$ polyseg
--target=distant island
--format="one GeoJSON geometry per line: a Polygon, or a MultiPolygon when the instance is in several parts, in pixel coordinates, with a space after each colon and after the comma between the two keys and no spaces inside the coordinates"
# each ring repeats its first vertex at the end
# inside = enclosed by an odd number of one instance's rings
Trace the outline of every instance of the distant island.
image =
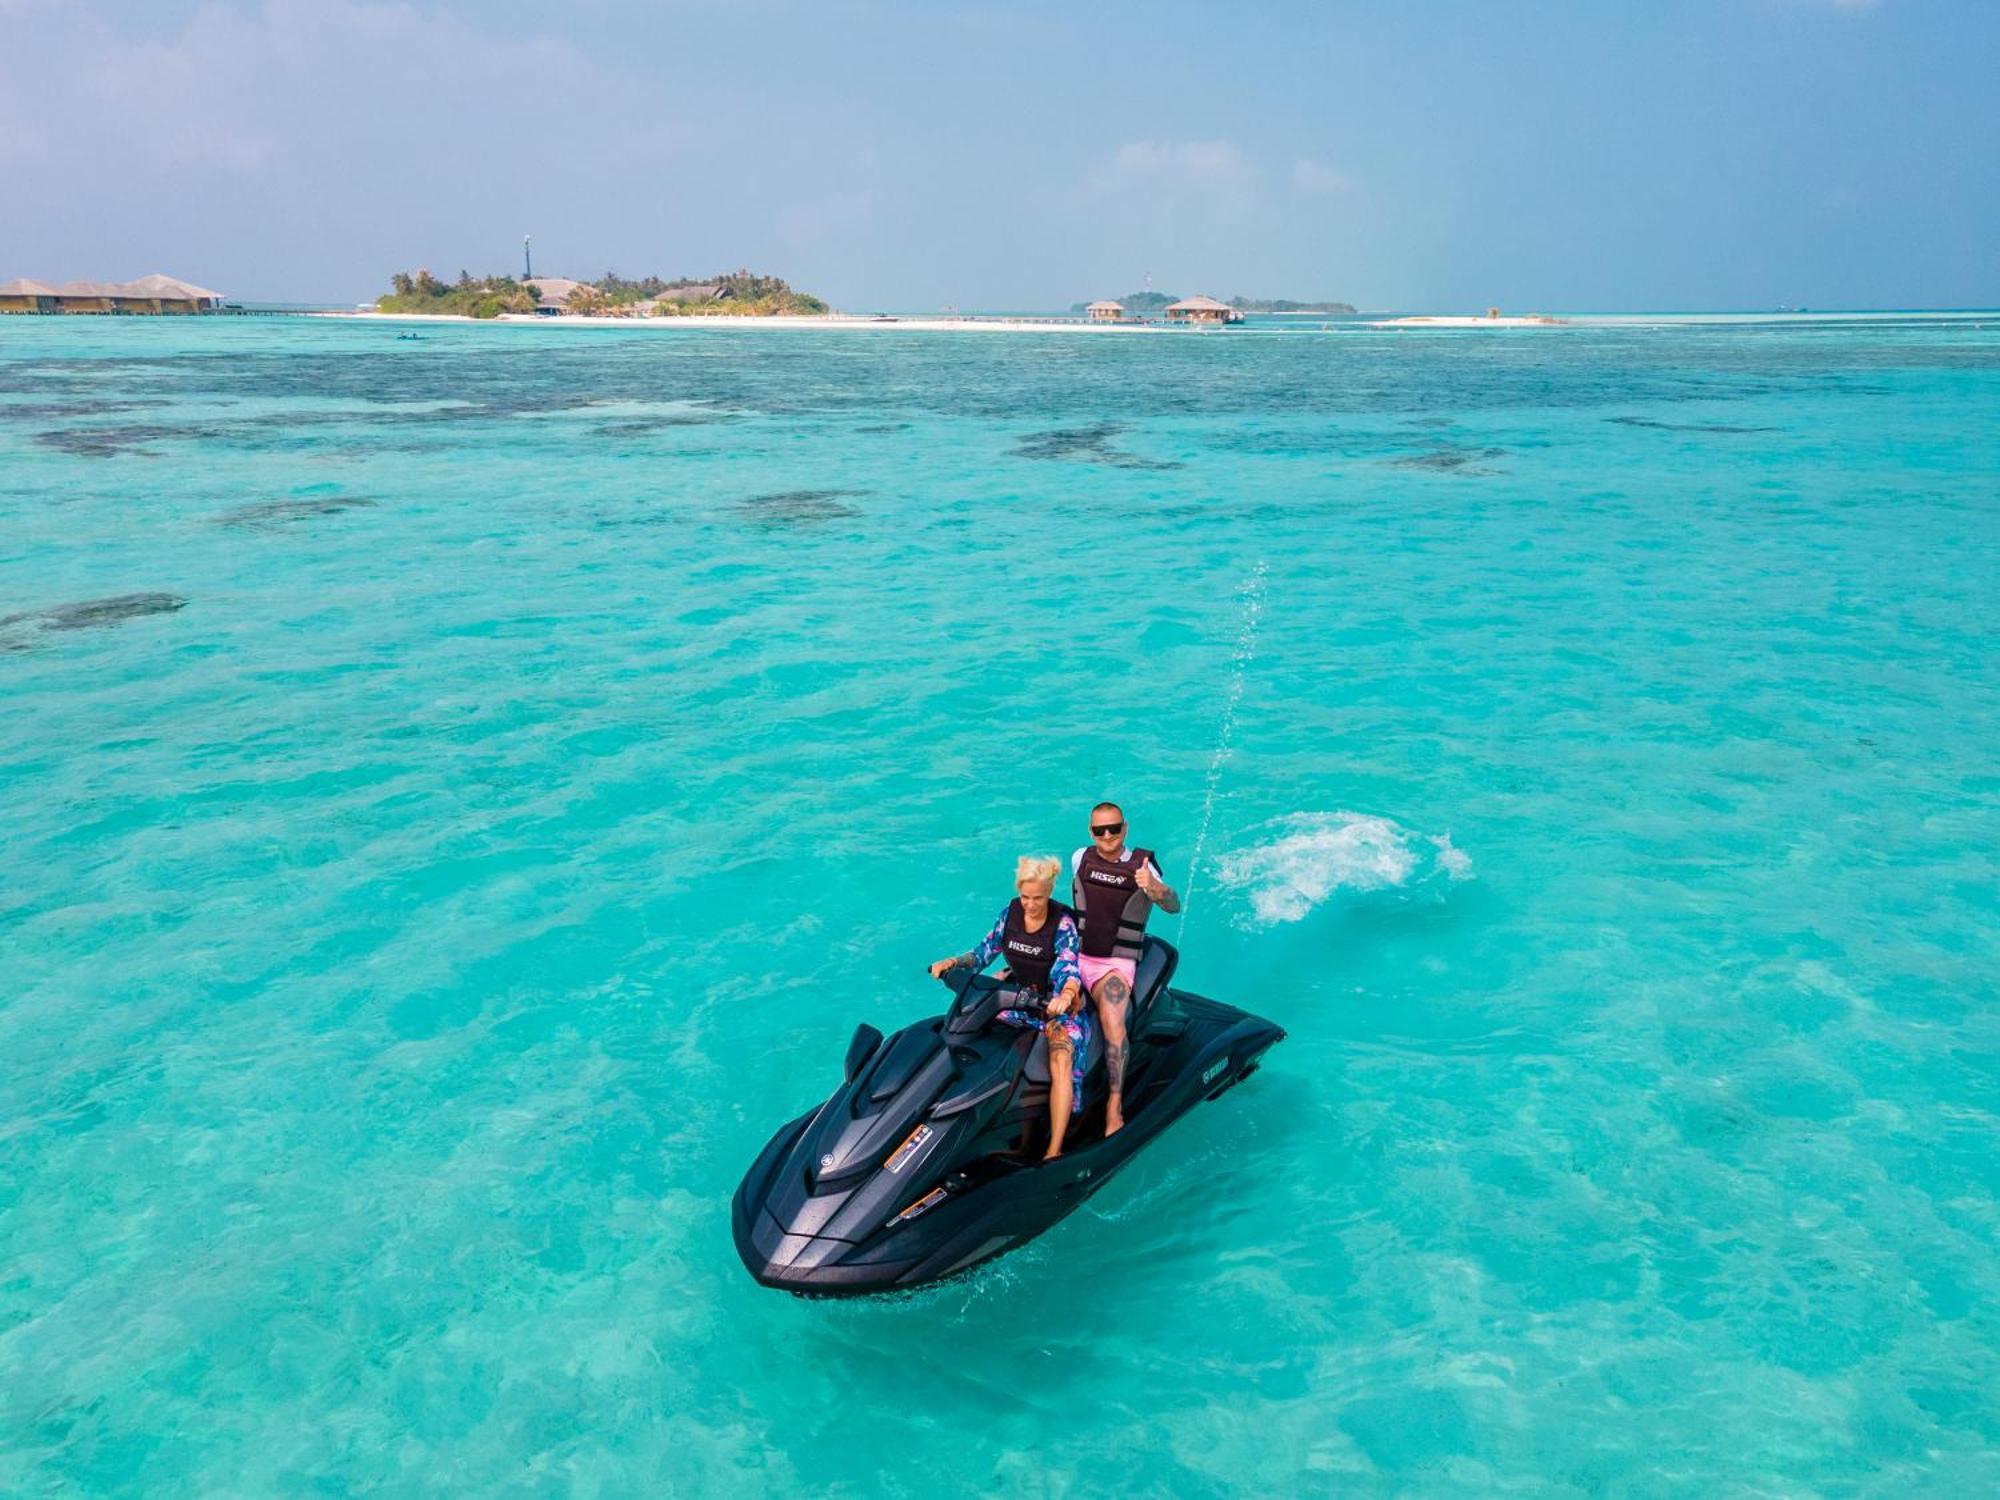
{"type": "Polygon", "coordinates": [[[827,314],[829,307],[821,298],[792,289],[784,279],[740,270],[703,279],[645,277],[634,281],[609,272],[594,282],[555,277],[473,276],[463,269],[455,282],[443,282],[425,268],[415,273],[397,272],[391,279],[391,290],[376,300],[375,308],[383,313],[449,315],[488,319],[506,314],[557,316],[673,317],[726,314],[732,316],[803,316],[827,314]]]}
{"type": "MultiPolygon", "coordinates": [[[[1245,313],[1302,313],[1346,316],[1357,313],[1354,305],[1337,301],[1299,301],[1284,299],[1260,299],[1237,296],[1227,299],[1228,306],[1245,313]]],[[[1178,295],[1147,291],[1132,293],[1116,299],[1128,314],[1155,314],[1181,299],[1178,295]]],[[[1071,314],[1084,314],[1090,304],[1080,301],[1070,307],[1071,314]]]]}
{"type": "Polygon", "coordinates": [[[1338,301],[1299,301],[1284,299],[1256,299],[1240,297],[1228,299],[1232,307],[1247,313],[1278,314],[1317,314],[1342,316],[1353,315],[1358,311],[1353,305],[1338,301]]]}

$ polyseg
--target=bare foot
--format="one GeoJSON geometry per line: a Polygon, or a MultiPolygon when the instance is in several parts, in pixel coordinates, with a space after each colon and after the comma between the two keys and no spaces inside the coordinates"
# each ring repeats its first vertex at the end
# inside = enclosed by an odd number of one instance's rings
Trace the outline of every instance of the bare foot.
{"type": "Polygon", "coordinates": [[[1056,1148],[1052,1148],[1047,1151],[1042,1159],[1045,1162],[1052,1161],[1058,1159],[1062,1154],[1061,1150],[1056,1148]]]}
{"type": "Polygon", "coordinates": [[[1121,1108],[1116,1105],[1107,1105],[1104,1133],[1107,1137],[1116,1133],[1123,1128],[1124,1122],[1121,1108]]]}

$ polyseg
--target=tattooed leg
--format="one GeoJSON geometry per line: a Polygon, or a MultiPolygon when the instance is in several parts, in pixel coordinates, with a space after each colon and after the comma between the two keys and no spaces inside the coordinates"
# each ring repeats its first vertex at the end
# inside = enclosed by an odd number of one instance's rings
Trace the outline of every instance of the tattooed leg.
{"type": "Polygon", "coordinates": [[[1113,1134],[1123,1127],[1123,1083],[1129,1053],[1126,1018],[1131,992],[1123,976],[1115,972],[1103,976],[1094,994],[1101,1023],[1104,1029],[1108,1088],[1105,1127],[1105,1135],[1113,1134]]]}
{"type": "Polygon", "coordinates": [[[1073,1045],[1067,1030],[1057,1021],[1051,1020],[1046,1027],[1048,1064],[1050,1077],[1050,1140],[1044,1159],[1052,1160],[1061,1154],[1071,1112],[1072,1092],[1073,1045]]]}

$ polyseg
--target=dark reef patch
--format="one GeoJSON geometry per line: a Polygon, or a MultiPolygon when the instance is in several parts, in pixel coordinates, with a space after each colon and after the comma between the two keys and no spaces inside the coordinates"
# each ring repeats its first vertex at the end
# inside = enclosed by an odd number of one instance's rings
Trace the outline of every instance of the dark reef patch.
{"type": "Polygon", "coordinates": [[[310,411],[267,413],[241,418],[233,424],[240,430],[249,431],[303,429],[319,427],[389,425],[394,418],[383,413],[368,411],[311,412],[310,411]]]}
{"type": "Polygon", "coordinates": [[[1472,476],[1493,474],[1500,471],[1486,466],[1491,460],[1506,456],[1508,450],[1498,447],[1469,448],[1450,445],[1440,445],[1424,452],[1387,460],[1390,466],[1472,476]]]}
{"type": "Polygon", "coordinates": [[[162,400],[98,399],[79,398],[70,400],[23,402],[0,402],[0,421],[59,420],[110,415],[140,409],[155,409],[169,404],[162,400]]]}
{"type": "MultiPolygon", "coordinates": [[[[386,429],[462,430],[485,423],[584,410],[601,402],[558,395],[533,394],[403,409],[384,403],[360,410],[283,411],[182,424],[142,423],[57,427],[34,434],[36,444],[76,456],[106,459],[131,454],[152,456],[152,444],[195,439],[250,451],[281,451],[329,432],[380,432],[386,429]]],[[[690,411],[652,416],[611,419],[597,430],[609,437],[632,437],[658,429],[714,425],[741,420],[739,413],[690,411]]],[[[41,403],[34,414],[52,417],[115,410],[120,403],[41,403]]],[[[154,407],[165,403],[146,401],[122,404],[154,407]]]]}
{"type": "Polygon", "coordinates": [[[1713,423],[1677,423],[1636,416],[1615,416],[1604,419],[1612,423],[1639,428],[1676,432],[1725,435],[1752,435],[1779,432],[1780,428],[1768,426],[1748,426],[1713,423]]]}
{"type": "Polygon", "coordinates": [[[747,498],[739,503],[741,508],[757,525],[778,526],[821,523],[861,515],[857,507],[844,503],[846,498],[867,492],[847,489],[818,489],[777,492],[747,498]]]}
{"type": "Polygon", "coordinates": [[[48,609],[0,616],[0,633],[14,632],[12,637],[0,634],[0,649],[23,650],[26,643],[20,639],[21,632],[33,628],[55,631],[71,631],[112,626],[142,616],[175,612],[185,607],[188,601],[184,597],[162,592],[143,592],[61,604],[48,609]]]}
{"type": "Polygon", "coordinates": [[[41,618],[49,629],[72,630],[114,625],[128,619],[154,614],[178,612],[189,602],[184,597],[162,592],[142,592],[64,604],[43,612],[41,618]]]}
{"type": "Polygon", "coordinates": [[[161,425],[130,425],[114,427],[86,427],[53,429],[35,434],[33,439],[37,444],[76,456],[111,458],[133,453],[151,457],[147,445],[167,438],[191,435],[187,429],[161,425]]]}
{"type": "Polygon", "coordinates": [[[359,509],[376,507],[378,502],[363,497],[333,495],[316,497],[258,502],[227,510],[211,518],[217,525],[263,529],[303,520],[359,509]]]}
{"type": "Polygon", "coordinates": [[[906,421],[895,423],[877,423],[858,426],[854,430],[857,434],[870,435],[886,435],[908,430],[910,426],[906,421]]]}
{"type": "Polygon", "coordinates": [[[1036,460],[1092,463],[1138,470],[1169,470],[1184,467],[1180,462],[1150,459],[1115,448],[1112,441],[1127,431],[1124,423],[1101,422],[1078,428],[1059,429],[1024,435],[1016,441],[1014,456],[1036,460]]]}
{"type": "Polygon", "coordinates": [[[717,412],[712,414],[685,413],[647,417],[624,418],[604,423],[594,429],[596,435],[611,438],[644,436],[657,431],[713,425],[739,420],[734,414],[717,412]]]}

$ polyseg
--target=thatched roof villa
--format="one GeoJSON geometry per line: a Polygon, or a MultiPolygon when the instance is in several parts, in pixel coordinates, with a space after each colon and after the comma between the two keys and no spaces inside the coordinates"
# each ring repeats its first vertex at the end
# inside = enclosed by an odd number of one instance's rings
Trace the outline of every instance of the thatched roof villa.
{"type": "Polygon", "coordinates": [[[0,283],[0,313],[46,313],[55,311],[53,304],[59,294],[56,287],[47,283],[21,278],[0,283]]]}
{"type": "Polygon", "coordinates": [[[1089,303],[1085,309],[1088,320],[1092,322],[1116,322],[1122,320],[1125,310],[1121,303],[1111,300],[1100,300],[1089,303]]]}
{"type": "Polygon", "coordinates": [[[58,285],[22,278],[0,283],[0,313],[57,314],[194,314],[214,311],[223,305],[223,294],[157,273],[129,282],[109,283],[78,281],[58,285]]]}
{"type": "Polygon", "coordinates": [[[726,300],[731,294],[728,287],[720,283],[703,283],[673,286],[665,289],[655,298],[655,302],[702,303],[726,300]]]}
{"type": "Polygon", "coordinates": [[[153,310],[165,311],[167,303],[193,303],[198,310],[222,306],[224,294],[158,273],[154,273],[114,288],[114,299],[151,301],[161,305],[153,310]]]}
{"type": "Polygon", "coordinates": [[[539,295],[535,310],[539,315],[548,316],[558,315],[566,311],[570,298],[587,284],[575,280],[557,277],[535,277],[526,279],[522,284],[535,290],[539,295]]]}
{"type": "Polygon", "coordinates": [[[1207,296],[1196,295],[1171,304],[1163,311],[1170,320],[1190,324],[1225,326],[1243,321],[1241,312],[1225,303],[1207,296]]]}

